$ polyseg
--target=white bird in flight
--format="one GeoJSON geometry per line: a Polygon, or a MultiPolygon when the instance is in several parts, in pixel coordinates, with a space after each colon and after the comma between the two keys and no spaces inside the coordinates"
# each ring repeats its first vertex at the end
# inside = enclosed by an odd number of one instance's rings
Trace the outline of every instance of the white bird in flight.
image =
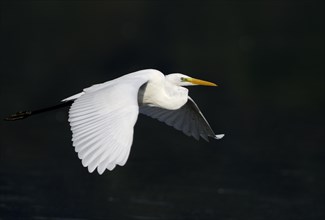
{"type": "Polygon", "coordinates": [[[155,118],[183,132],[188,136],[192,136],[197,140],[201,137],[207,141],[209,137],[216,139],[221,139],[225,134],[215,134],[209,124],[196,104],[188,95],[188,89],[182,86],[202,85],[207,86],[217,86],[216,84],[206,81],[197,79],[178,73],[166,75],[157,70],[151,69],[147,69],[131,73],[101,84],[97,84],[83,90],[82,92],[62,100],[61,104],[56,106],[40,110],[19,112],[8,117],[4,120],[13,120],[22,119],[34,114],[55,109],[63,106],[72,104],[69,111],[69,121],[72,132],[72,141],[79,158],[81,159],[84,167],[88,167],[88,171],[91,173],[97,168],[98,173],[101,174],[107,169],[111,171],[118,165],[124,166],[128,158],[133,140],[134,126],[137,120],[139,113],[155,118]]]}

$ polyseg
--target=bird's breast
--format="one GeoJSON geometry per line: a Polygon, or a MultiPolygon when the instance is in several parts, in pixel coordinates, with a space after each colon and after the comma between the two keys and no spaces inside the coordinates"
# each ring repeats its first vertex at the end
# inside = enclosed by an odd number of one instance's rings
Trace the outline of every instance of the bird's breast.
{"type": "Polygon", "coordinates": [[[140,88],[138,95],[139,105],[148,105],[162,108],[171,110],[175,110],[180,108],[181,107],[187,102],[188,98],[188,91],[186,88],[178,86],[170,86],[166,87],[160,84],[150,83],[146,84],[140,88]]]}

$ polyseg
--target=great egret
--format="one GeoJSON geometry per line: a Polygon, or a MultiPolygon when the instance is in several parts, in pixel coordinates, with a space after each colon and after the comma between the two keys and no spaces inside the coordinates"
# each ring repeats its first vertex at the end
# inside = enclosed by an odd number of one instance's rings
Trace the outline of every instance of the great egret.
{"type": "Polygon", "coordinates": [[[33,111],[19,112],[6,118],[6,120],[15,120],[25,118],[30,115],[50,110],[67,105],[72,104],[69,111],[69,120],[72,132],[72,137],[73,145],[84,167],[88,167],[89,172],[93,172],[97,168],[98,173],[101,174],[107,169],[112,170],[118,165],[123,166],[126,162],[128,158],[133,139],[133,129],[139,113],[155,118],[183,132],[188,136],[192,136],[197,140],[201,137],[207,141],[209,136],[215,139],[221,139],[225,134],[216,135],[196,104],[188,95],[188,90],[182,86],[202,85],[207,86],[216,86],[216,84],[210,82],[197,79],[178,73],[170,74],[166,76],[157,70],[151,69],[147,69],[131,73],[101,84],[94,85],[77,94],[62,100],[62,104],[41,110],[33,111]]]}

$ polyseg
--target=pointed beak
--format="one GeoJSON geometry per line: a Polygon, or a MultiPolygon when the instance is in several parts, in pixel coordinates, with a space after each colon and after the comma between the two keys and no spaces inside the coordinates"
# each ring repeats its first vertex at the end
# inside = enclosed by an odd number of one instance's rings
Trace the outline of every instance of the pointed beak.
{"type": "Polygon", "coordinates": [[[218,86],[217,84],[207,81],[194,78],[188,78],[187,81],[195,85],[210,86],[218,86]]]}

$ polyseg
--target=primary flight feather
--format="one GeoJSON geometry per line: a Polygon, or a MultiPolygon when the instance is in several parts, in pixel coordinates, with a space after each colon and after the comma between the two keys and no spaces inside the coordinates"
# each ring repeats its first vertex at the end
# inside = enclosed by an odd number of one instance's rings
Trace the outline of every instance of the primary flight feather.
{"type": "MultiPolygon", "coordinates": [[[[97,168],[98,173],[101,174],[107,169],[112,170],[118,165],[123,166],[126,162],[128,158],[133,139],[133,130],[139,113],[155,118],[196,139],[202,138],[208,141],[208,137],[216,139],[221,139],[224,135],[216,135],[196,104],[188,95],[188,90],[184,86],[200,85],[211,86],[216,86],[216,84],[210,82],[197,79],[178,73],[170,74],[166,76],[157,70],[152,69],[148,69],[131,73],[104,83],[95,85],[85,89],[82,92],[62,100],[63,104],[72,102],[69,112],[69,121],[72,132],[72,141],[78,156],[82,161],[83,166],[88,167],[89,172],[93,172],[97,168]]],[[[7,120],[15,120],[24,118],[34,113],[30,111],[18,113],[7,118],[7,120]]]]}

